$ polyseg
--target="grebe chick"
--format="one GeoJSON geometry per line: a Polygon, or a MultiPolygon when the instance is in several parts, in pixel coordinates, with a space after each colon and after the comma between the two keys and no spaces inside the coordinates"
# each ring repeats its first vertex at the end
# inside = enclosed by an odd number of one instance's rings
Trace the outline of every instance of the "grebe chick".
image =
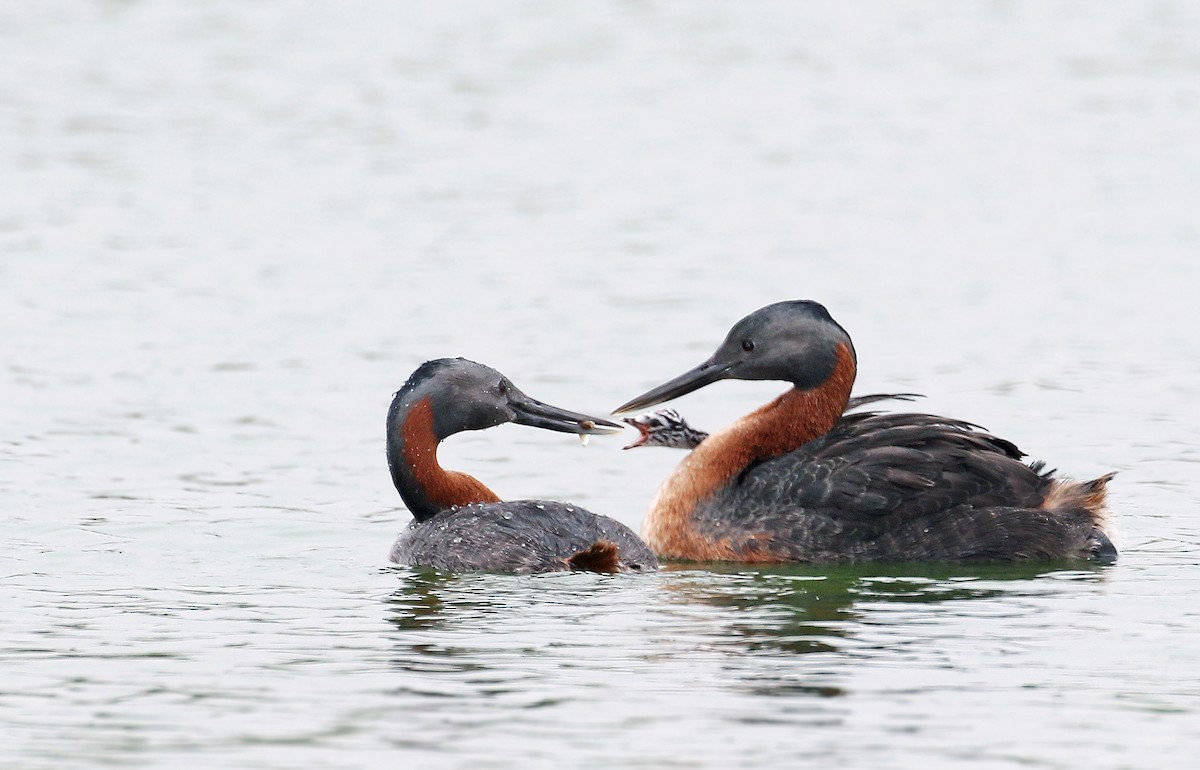
{"type": "Polygon", "coordinates": [[[693,449],[710,435],[706,432],[692,428],[677,411],[671,408],[665,408],[641,414],[631,418],[623,418],[623,422],[639,430],[639,437],[622,449],[630,449],[645,446],[658,446],[672,448],[693,449]]]}
{"type": "MultiPolygon", "coordinates": [[[[622,421],[638,430],[640,436],[622,449],[630,449],[645,446],[658,446],[670,448],[693,449],[709,436],[708,432],[693,428],[674,408],[663,408],[641,414],[631,418],[622,418],[622,421]]],[[[884,400],[913,400],[918,394],[875,394],[850,398],[845,411],[849,411],[868,404],[884,400]]]]}
{"type": "Polygon", "coordinates": [[[844,413],[856,374],[856,356],[850,337],[820,303],[791,300],[763,307],[735,324],[715,353],[702,364],[622,405],[616,412],[646,409],[723,379],[780,380],[792,385],[783,395],[701,442],[662,485],[644,520],[643,537],[661,558],[700,561],[781,562],[1056,560],[1090,558],[1109,563],[1117,552],[1106,532],[1106,488],[1112,473],[1084,483],[1057,477],[1040,462],[1024,464],[1018,447],[967,422],[926,414],[844,413]]]}
{"type": "Polygon", "coordinates": [[[414,518],[395,543],[389,556],[394,563],[458,572],[535,573],[574,570],[603,572],[646,571],[658,568],[655,555],[629,528],[617,521],[566,503],[540,500],[504,502],[482,483],[467,474],[441,469],[436,455],[439,442],[460,431],[485,429],[508,422],[585,436],[620,432],[619,424],[550,406],[528,397],[499,372],[476,362],[460,358],[433,360],[421,365],[395,395],[387,416],[387,457],[394,485],[414,518]]]}

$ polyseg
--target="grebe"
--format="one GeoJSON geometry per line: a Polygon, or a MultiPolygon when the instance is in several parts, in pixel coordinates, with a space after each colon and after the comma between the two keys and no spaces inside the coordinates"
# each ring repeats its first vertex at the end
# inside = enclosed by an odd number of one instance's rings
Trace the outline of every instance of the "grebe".
{"type": "Polygon", "coordinates": [[[623,418],[623,422],[636,428],[640,435],[631,443],[622,448],[626,450],[644,446],[658,446],[670,448],[693,449],[709,436],[707,432],[692,428],[675,409],[665,408],[628,418],[623,418]]]}
{"type": "Polygon", "coordinates": [[[503,502],[485,485],[467,474],[441,469],[436,456],[438,444],[448,436],[466,430],[479,430],[509,422],[584,436],[620,432],[618,424],[540,403],[524,394],[499,372],[475,362],[460,358],[432,360],[421,365],[394,396],[387,416],[387,456],[393,482],[414,520],[395,542],[390,557],[394,563],[445,570],[526,573],[580,570],[601,572],[646,571],[658,568],[654,554],[629,528],[617,521],[565,503],[537,500],[503,502]]]}
{"type": "MultiPolygon", "coordinates": [[[[709,436],[709,433],[693,427],[673,408],[664,408],[641,414],[631,418],[622,418],[622,421],[638,430],[640,435],[631,443],[622,448],[626,450],[646,446],[659,446],[668,448],[693,449],[709,436]]],[[[848,412],[868,404],[884,400],[901,400],[910,401],[919,396],[915,394],[873,394],[850,398],[844,411],[848,412]]]]}
{"type": "Polygon", "coordinates": [[[863,413],[843,415],[856,374],[856,356],[850,337],[821,304],[810,301],[787,301],[763,307],[736,323],[716,352],[702,364],[617,408],[617,413],[654,406],[722,379],[779,380],[793,384],[783,395],[700,442],[661,487],[644,520],[643,537],[662,559],[754,562],[965,561],[1090,558],[1110,563],[1117,552],[1104,530],[1106,487],[1113,473],[1085,483],[1058,478],[1039,461],[1026,466],[1016,446],[963,421],[924,414],[863,413]]]}

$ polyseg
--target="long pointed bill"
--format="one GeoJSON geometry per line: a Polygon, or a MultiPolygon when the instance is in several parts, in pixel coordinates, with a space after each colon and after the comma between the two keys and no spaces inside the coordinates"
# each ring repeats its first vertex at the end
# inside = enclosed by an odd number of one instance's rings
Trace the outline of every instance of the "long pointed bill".
{"type": "Polygon", "coordinates": [[[729,366],[725,364],[719,364],[710,359],[700,365],[645,393],[631,400],[614,410],[613,414],[618,414],[647,408],[687,394],[727,377],[729,366]]]}
{"type": "Polygon", "coordinates": [[[521,394],[517,397],[510,397],[510,406],[516,414],[513,421],[518,424],[555,431],[582,435],[605,435],[623,432],[622,426],[604,419],[573,412],[546,404],[521,394]]]}

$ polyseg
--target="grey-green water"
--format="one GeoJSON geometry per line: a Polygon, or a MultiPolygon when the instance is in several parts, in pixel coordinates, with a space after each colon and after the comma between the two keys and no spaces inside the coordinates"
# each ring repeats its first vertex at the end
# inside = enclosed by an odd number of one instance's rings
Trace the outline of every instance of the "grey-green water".
{"type": "MultiPolygon", "coordinates": [[[[1200,752],[1199,524],[1200,316],[1200,12],[1193,3],[716,3],[179,3],[59,1],[0,5],[0,514],[3,518],[0,708],[4,768],[156,767],[259,768],[758,767],[1186,768],[1200,752]],[[921,391],[926,409],[977,421],[1074,477],[1120,472],[1111,490],[1122,557],[1115,567],[676,569],[649,576],[430,576],[386,565],[389,544],[407,520],[384,467],[382,422],[391,394],[423,359],[462,354],[500,369],[531,395],[574,410],[603,412],[705,357],[735,319],[768,301],[819,298],[856,340],[860,392],[921,391]]],[[[508,496],[568,499],[637,527],[654,489],[681,455],[507,426],[451,439],[441,457],[508,496]]],[[[776,384],[723,382],[674,404],[696,425],[712,430],[775,394],[776,384]]]]}

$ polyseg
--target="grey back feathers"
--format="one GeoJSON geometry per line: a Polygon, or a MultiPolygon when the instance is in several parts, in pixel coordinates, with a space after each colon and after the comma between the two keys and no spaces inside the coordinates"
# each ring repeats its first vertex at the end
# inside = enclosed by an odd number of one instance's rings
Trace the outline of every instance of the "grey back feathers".
{"type": "Polygon", "coordinates": [[[620,522],[567,503],[542,500],[522,500],[497,503],[477,503],[444,511],[425,522],[413,522],[400,536],[390,553],[393,562],[454,572],[499,572],[517,574],[575,571],[620,572],[647,572],[657,569],[658,559],[633,531],[620,522]]]}

